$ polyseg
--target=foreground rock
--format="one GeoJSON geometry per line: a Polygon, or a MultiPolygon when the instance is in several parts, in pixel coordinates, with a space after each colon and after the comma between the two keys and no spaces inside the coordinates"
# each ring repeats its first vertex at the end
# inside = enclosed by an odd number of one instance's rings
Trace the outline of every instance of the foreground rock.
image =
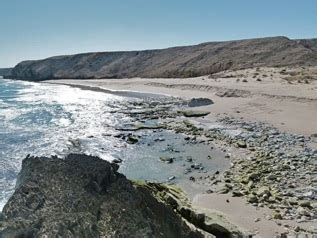
{"type": "Polygon", "coordinates": [[[16,187],[16,191],[4,207],[0,225],[0,237],[201,237],[221,234],[221,237],[246,237],[233,226],[226,227],[217,223],[206,215],[197,215],[188,204],[184,205],[177,198],[177,190],[169,190],[166,186],[153,184],[134,184],[128,180],[121,174],[117,172],[118,165],[109,163],[96,157],[72,154],[63,159],[40,157],[27,157],[23,162],[16,187]]]}

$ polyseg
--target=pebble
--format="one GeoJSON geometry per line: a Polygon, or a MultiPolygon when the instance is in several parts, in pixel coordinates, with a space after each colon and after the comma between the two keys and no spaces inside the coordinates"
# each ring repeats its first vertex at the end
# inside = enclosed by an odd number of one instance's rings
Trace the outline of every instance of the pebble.
{"type": "Polygon", "coordinates": [[[254,221],[254,222],[258,222],[262,220],[260,218],[256,218],[254,221]]]}

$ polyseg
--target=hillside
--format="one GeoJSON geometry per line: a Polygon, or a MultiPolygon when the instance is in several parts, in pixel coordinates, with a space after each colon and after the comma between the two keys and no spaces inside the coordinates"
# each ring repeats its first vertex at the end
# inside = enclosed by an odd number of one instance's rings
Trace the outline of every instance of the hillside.
{"type": "Polygon", "coordinates": [[[25,61],[18,64],[12,71],[13,78],[19,79],[36,81],[50,79],[61,79],[65,78],[80,79],[103,78],[158,77],[170,78],[171,77],[190,77],[210,74],[229,69],[240,69],[252,67],[271,66],[317,65],[317,41],[313,39],[309,40],[291,40],[285,37],[270,37],[266,38],[221,42],[213,42],[190,46],[177,47],[158,50],[130,51],[124,52],[107,52],[89,53],[65,56],[58,56],[36,61],[25,61]]]}

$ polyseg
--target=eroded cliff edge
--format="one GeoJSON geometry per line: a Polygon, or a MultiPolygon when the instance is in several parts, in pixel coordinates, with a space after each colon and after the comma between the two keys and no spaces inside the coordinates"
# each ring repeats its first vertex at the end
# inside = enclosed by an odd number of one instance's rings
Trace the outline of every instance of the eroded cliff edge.
{"type": "Polygon", "coordinates": [[[190,205],[181,191],[162,184],[146,183],[138,183],[127,180],[125,176],[117,172],[118,165],[107,162],[96,157],[76,154],[71,154],[64,159],[41,157],[28,157],[24,159],[17,183],[15,192],[4,207],[0,223],[0,237],[125,237],[214,237],[247,237],[247,234],[221,217],[213,216],[197,212],[190,205]]]}

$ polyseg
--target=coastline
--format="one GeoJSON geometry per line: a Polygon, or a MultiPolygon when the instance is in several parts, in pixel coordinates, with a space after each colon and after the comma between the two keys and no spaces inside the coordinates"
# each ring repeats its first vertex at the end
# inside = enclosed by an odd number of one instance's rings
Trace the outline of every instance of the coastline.
{"type": "MultiPolygon", "coordinates": [[[[269,123],[281,130],[290,133],[299,133],[309,136],[317,130],[317,124],[311,120],[317,112],[316,108],[317,94],[311,88],[317,87],[315,82],[311,85],[296,85],[300,90],[293,88],[287,95],[285,87],[282,92],[274,91],[277,87],[286,86],[281,79],[276,82],[248,82],[242,86],[236,87],[231,86],[234,81],[236,85],[237,78],[230,78],[231,82],[228,82],[228,78],[216,79],[225,82],[218,82],[213,79],[207,79],[207,77],[200,77],[192,79],[141,79],[101,80],[59,80],[45,81],[45,83],[61,84],[81,88],[85,90],[93,90],[105,92],[127,93],[129,95],[129,90],[134,91],[150,93],[151,95],[160,94],[170,95],[182,98],[186,100],[196,97],[207,97],[213,100],[216,104],[200,107],[196,110],[207,110],[213,112],[203,119],[192,120],[199,124],[203,123],[206,126],[212,125],[219,116],[228,115],[247,121],[254,121],[269,123]],[[239,110],[248,106],[254,101],[253,112],[244,112],[239,110]],[[238,94],[231,97],[221,96],[217,96],[222,89],[224,94],[229,93],[238,94]],[[263,85],[266,87],[260,92],[256,92],[252,91],[252,87],[257,87],[263,85]],[[305,98],[297,96],[304,91],[308,92],[305,98]],[[264,106],[255,104],[258,101],[263,101],[265,99],[264,106]],[[293,106],[298,106],[299,111],[292,111],[293,106]],[[268,116],[263,118],[263,114],[268,114],[268,116]],[[256,109],[263,110],[257,113],[256,109]],[[303,123],[301,127],[298,122],[303,123]]],[[[267,216],[272,216],[273,212],[264,208],[256,207],[246,203],[245,199],[240,197],[231,199],[231,195],[227,194],[224,195],[199,193],[192,197],[194,205],[203,208],[213,209],[223,214],[237,224],[251,231],[261,237],[273,237],[278,233],[282,233],[290,227],[300,226],[301,229],[310,230],[316,223],[314,222],[298,223],[294,221],[280,221],[279,219],[267,220],[267,216]],[[228,208],[228,201],[240,209],[239,211],[228,208]],[[247,214],[243,217],[239,216],[242,212],[247,214]],[[210,204],[217,205],[211,208],[210,204]]],[[[316,149],[316,141],[313,140],[312,147],[316,149]]],[[[266,73],[271,69],[264,69],[266,73]]],[[[186,190],[186,186],[181,188],[186,190]]],[[[240,71],[236,74],[241,75],[240,71]]]]}

